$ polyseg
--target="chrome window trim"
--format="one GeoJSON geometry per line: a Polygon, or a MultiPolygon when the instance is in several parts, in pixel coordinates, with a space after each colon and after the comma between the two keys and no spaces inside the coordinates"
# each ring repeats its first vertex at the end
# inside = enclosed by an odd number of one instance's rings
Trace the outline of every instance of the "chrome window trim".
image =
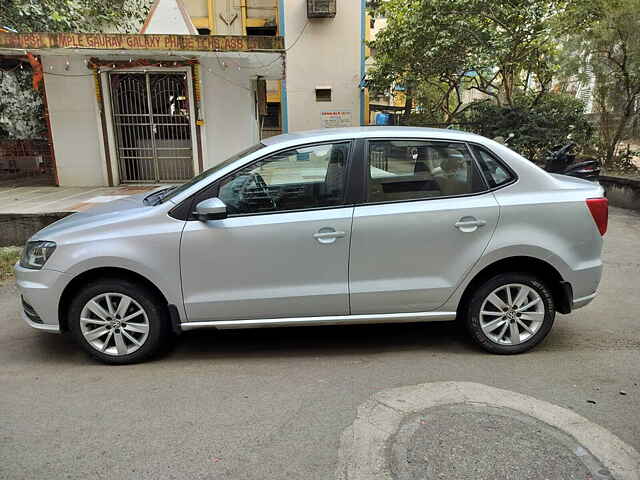
{"type": "Polygon", "coordinates": [[[261,212],[241,214],[231,214],[226,217],[228,218],[239,218],[259,216],[281,214],[291,213],[306,212],[318,211],[323,210],[330,210],[344,208],[353,208],[356,204],[345,204],[341,205],[338,205],[322,207],[311,207],[303,209],[287,210],[283,210],[268,212],[261,212]]]}

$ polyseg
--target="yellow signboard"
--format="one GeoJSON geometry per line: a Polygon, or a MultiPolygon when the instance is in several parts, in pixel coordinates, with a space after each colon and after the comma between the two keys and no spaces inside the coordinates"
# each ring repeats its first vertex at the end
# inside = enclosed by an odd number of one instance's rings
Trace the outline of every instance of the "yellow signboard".
{"type": "Polygon", "coordinates": [[[278,51],[284,49],[284,42],[282,37],[259,36],[219,36],[197,35],[166,35],[144,34],[113,34],[63,33],[0,33],[0,49],[5,48],[30,50],[49,49],[85,49],[108,50],[142,50],[165,51],[193,51],[216,52],[237,51],[241,52],[264,51],[278,51]]]}

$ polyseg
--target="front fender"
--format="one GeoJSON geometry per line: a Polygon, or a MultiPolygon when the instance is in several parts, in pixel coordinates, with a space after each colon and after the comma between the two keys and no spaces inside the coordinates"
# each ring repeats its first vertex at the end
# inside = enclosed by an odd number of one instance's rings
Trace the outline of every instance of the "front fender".
{"type": "Polygon", "coordinates": [[[184,318],[184,309],[180,279],[180,265],[179,248],[183,222],[159,222],[158,224],[133,227],[123,232],[113,232],[109,235],[92,235],[90,239],[79,236],[71,237],[59,243],[47,267],[62,272],[67,286],[77,276],[92,270],[103,268],[117,268],[129,271],[142,276],[158,288],[170,304],[175,304],[182,318],[184,318]]]}

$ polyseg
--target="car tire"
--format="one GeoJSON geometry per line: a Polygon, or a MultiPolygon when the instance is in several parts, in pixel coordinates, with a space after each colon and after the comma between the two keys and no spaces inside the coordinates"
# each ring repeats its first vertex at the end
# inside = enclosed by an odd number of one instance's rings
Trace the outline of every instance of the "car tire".
{"type": "Polygon", "coordinates": [[[68,324],[70,332],[76,341],[88,354],[104,363],[116,365],[138,363],[148,359],[161,351],[171,337],[170,321],[165,301],[157,293],[145,286],[131,281],[113,278],[95,281],[84,287],[76,293],[70,304],[68,311],[68,324]],[[112,309],[107,308],[111,303],[112,309]]]}
{"type": "Polygon", "coordinates": [[[473,341],[484,350],[496,354],[516,354],[526,352],[541,342],[547,335],[553,326],[555,315],[553,296],[548,285],[537,276],[524,273],[503,273],[488,279],[472,294],[467,304],[464,320],[468,331],[473,341]]]}

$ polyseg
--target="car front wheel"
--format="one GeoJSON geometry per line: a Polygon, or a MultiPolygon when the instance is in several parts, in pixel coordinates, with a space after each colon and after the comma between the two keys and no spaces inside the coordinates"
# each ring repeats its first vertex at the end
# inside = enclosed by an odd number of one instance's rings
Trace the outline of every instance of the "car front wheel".
{"type": "Polygon", "coordinates": [[[126,364],[140,362],[150,357],[160,349],[169,333],[166,309],[162,301],[148,288],[128,281],[116,279],[108,279],[89,284],[77,293],[70,306],[69,313],[69,323],[70,331],[82,348],[95,358],[109,364],[126,364]]]}
{"type": "Polygon", "coordinates": [[[504,273],[496,276],[486,281],[472,296],[468,304],[466,315],[466,326],[474,342],[488,352],[500,354],[514,354],[524,352],[532,348],[544,339],[552,327],[555,317],[555,311],[552,294],[546,283],[534,275],[519,273],[504,273]]]}

